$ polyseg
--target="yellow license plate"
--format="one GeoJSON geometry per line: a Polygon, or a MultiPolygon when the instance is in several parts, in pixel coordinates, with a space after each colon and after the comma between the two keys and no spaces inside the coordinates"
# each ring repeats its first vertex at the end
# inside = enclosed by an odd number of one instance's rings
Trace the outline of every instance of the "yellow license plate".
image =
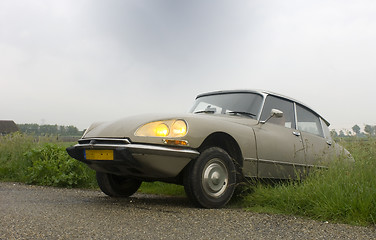
{"type": "Polygon", "coordinates": [[[113,150],[85,150],[85,159],[88,160],[114,160],[114,157],[113,150]]]}

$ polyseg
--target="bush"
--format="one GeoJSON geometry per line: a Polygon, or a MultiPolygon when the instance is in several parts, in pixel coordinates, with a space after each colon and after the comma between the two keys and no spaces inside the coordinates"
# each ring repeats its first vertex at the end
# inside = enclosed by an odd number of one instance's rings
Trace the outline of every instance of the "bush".
{"type": "Polygon", "coordinates": [[[62,187],[87,187],[93,185],[94,171],[89,170],[85,165],[70,157],[65,151],[65,147],[50,143],[45,144],[45,145],[33,148],[25,153],[24,156],[31,162],[32,166],[28,167],[25,179],[26,183],[31,184],[62,187]]]}
{"type": "Polygon", "coordinates": [[[82,163],[69,157],[65,150],[69,143],[56,142],[56,139],[45,137],[36,137],[28,135],[24,135],[19,133],[15,133],[4,136],[0,136],[0,180],[5,181],[26,182],[24,183],[43,185],[65,187],[96,187],[95,172],[87,167],[82,163]]]}

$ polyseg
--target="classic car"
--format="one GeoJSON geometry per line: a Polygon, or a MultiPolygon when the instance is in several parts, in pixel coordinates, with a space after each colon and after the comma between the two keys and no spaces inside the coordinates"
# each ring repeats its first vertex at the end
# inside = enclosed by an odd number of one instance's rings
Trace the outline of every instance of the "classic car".
{"type": "Polygon", "coordinates": [[[133,116],[110,122],[95,123],[90,126],[75,146],[66,149],[71,157],[83,162],[96,171],[96,176],[99,187],[105,194],[115,197],[128,197],[137,191],[143,181],[160,181],[184,185],[185,192],[192,202],[199,206],[207,208],[221,208],[231,199],[237,184],[248,178],[293,179],[302,177],[312,168],[321,168],[341,154],[347,154],[351,160],[351,156],[344,148],[333,142],[328,128],[329,122],[316,112],[297,100],[267,91],[251,90],[231,90],[210,92],[198,95],[189,113],[171,115],[163,114],[133,116]]]}

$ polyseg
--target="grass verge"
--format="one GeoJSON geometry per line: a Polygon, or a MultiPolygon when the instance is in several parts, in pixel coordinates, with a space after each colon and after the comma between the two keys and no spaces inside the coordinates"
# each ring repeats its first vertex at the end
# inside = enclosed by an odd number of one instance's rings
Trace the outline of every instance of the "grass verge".
{"type": "Polygon", "coordinates": [[[178,196],[186,196],[184,189],[184,187],[179,185],[160,182],[143,182],[139,190],[138,191],[142,193],[155,194],[159,195],[178,196]]]}
{"type": "Polygon", "coordinates": [[[259,183],[251,187],[252,193],[244,196],[243,206],[248,209],[254,211],[261,212],[289,214],[304,216],[319,220],[338,222],[360,225],[369,225],[376,224],[376,140],[369,140],[367,141],[358,141],[343,143],[352,154],[356,161],[354,164],[345,164],[339,160],[334,162],[328,170],[318,170],[311,174],[308,178],[301,182],[296,182],[292,181],[272,186],[259,183]]]}
{"type": "Polygon", "coordinates": [[[64,149],[72,143],[66,143],[58,142],[52,138],[44,137],[35,137],[16,133],[9,135],[0,137],[0,181],[6,181],[23,182],[29,184],[63,187],[69,187],[92,188],[96,186],[95,178],[95,172],[86,167],[83,163],[77,161],[69,157],[64,149]]]}
{"type": "MultiPolygon", "coordinates": [[[[229,206],[241,206],[252,211],[272,213],[293,214],[320,220],[346,223],[360,225],[376,225],[376,142],[373,138],[366,141],[356,140],[342,143],[352,154],[356,161],[354,164],[344,164],[340,161],[335,161],[329,169],[324,171],[316,171],[302,182],[287,182],[273,186],[260,183],[252,185],[247,193],[241,197],[236,197],[229,206]]],[[[0,181],[12,181],[32,184],[65,187],[96,188],[95,172],[80,162],[69,157],[64,148],[72,144],[57,142],[53,138],[41,137],[37,138],[17,133],[12,135],[0,136],[0,181]]],[[[157,182],[152,183],[144,182],[139,191],[143,193],[158,194],[174,196],[185,196],[184,190],[182,186],[157,182]]]]}
{"type": "MultiPolygon", "coordinates": [[[[6,181],[21,182],[29,184],[60,187],[93,188],[98,188],[95,177],[95,171],[90,169],[84,164],[70,157],[67,153],[65,149],[75,143],[56,142],[56,138],[42,137],[37,137],[16,133],[5,136],[0,136],[0,181],[6,181]]],[[[178,185],[159,182],[152,183],[150,182],[144,182],[138,192],[153,194],[176,196],[185,196],[184,188],[178,185]]]]}

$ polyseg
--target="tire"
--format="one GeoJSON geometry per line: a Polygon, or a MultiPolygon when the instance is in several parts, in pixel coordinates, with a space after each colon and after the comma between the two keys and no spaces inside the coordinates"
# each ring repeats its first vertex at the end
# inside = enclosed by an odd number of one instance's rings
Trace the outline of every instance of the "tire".
{"type": "Polygon", "coordinates": [[[108,173],[98,172],[96,172],[96,176],[97,182],[101,190],[107,195],[113,197],[128,197],[134,194],[139,188],[142,182],[138,180],[108,173]]]}
{"type": "Polygon", "coordinates": [[[236,170],[233,161],[227,152],[220,148],[216,147],[212,147],[203,151],[197,159],[188,165],[184,178],[184,188],[187,195],[196,205],[206,208],[220,208],[226,205],[233,195],[236,183],[236,170]]]}

